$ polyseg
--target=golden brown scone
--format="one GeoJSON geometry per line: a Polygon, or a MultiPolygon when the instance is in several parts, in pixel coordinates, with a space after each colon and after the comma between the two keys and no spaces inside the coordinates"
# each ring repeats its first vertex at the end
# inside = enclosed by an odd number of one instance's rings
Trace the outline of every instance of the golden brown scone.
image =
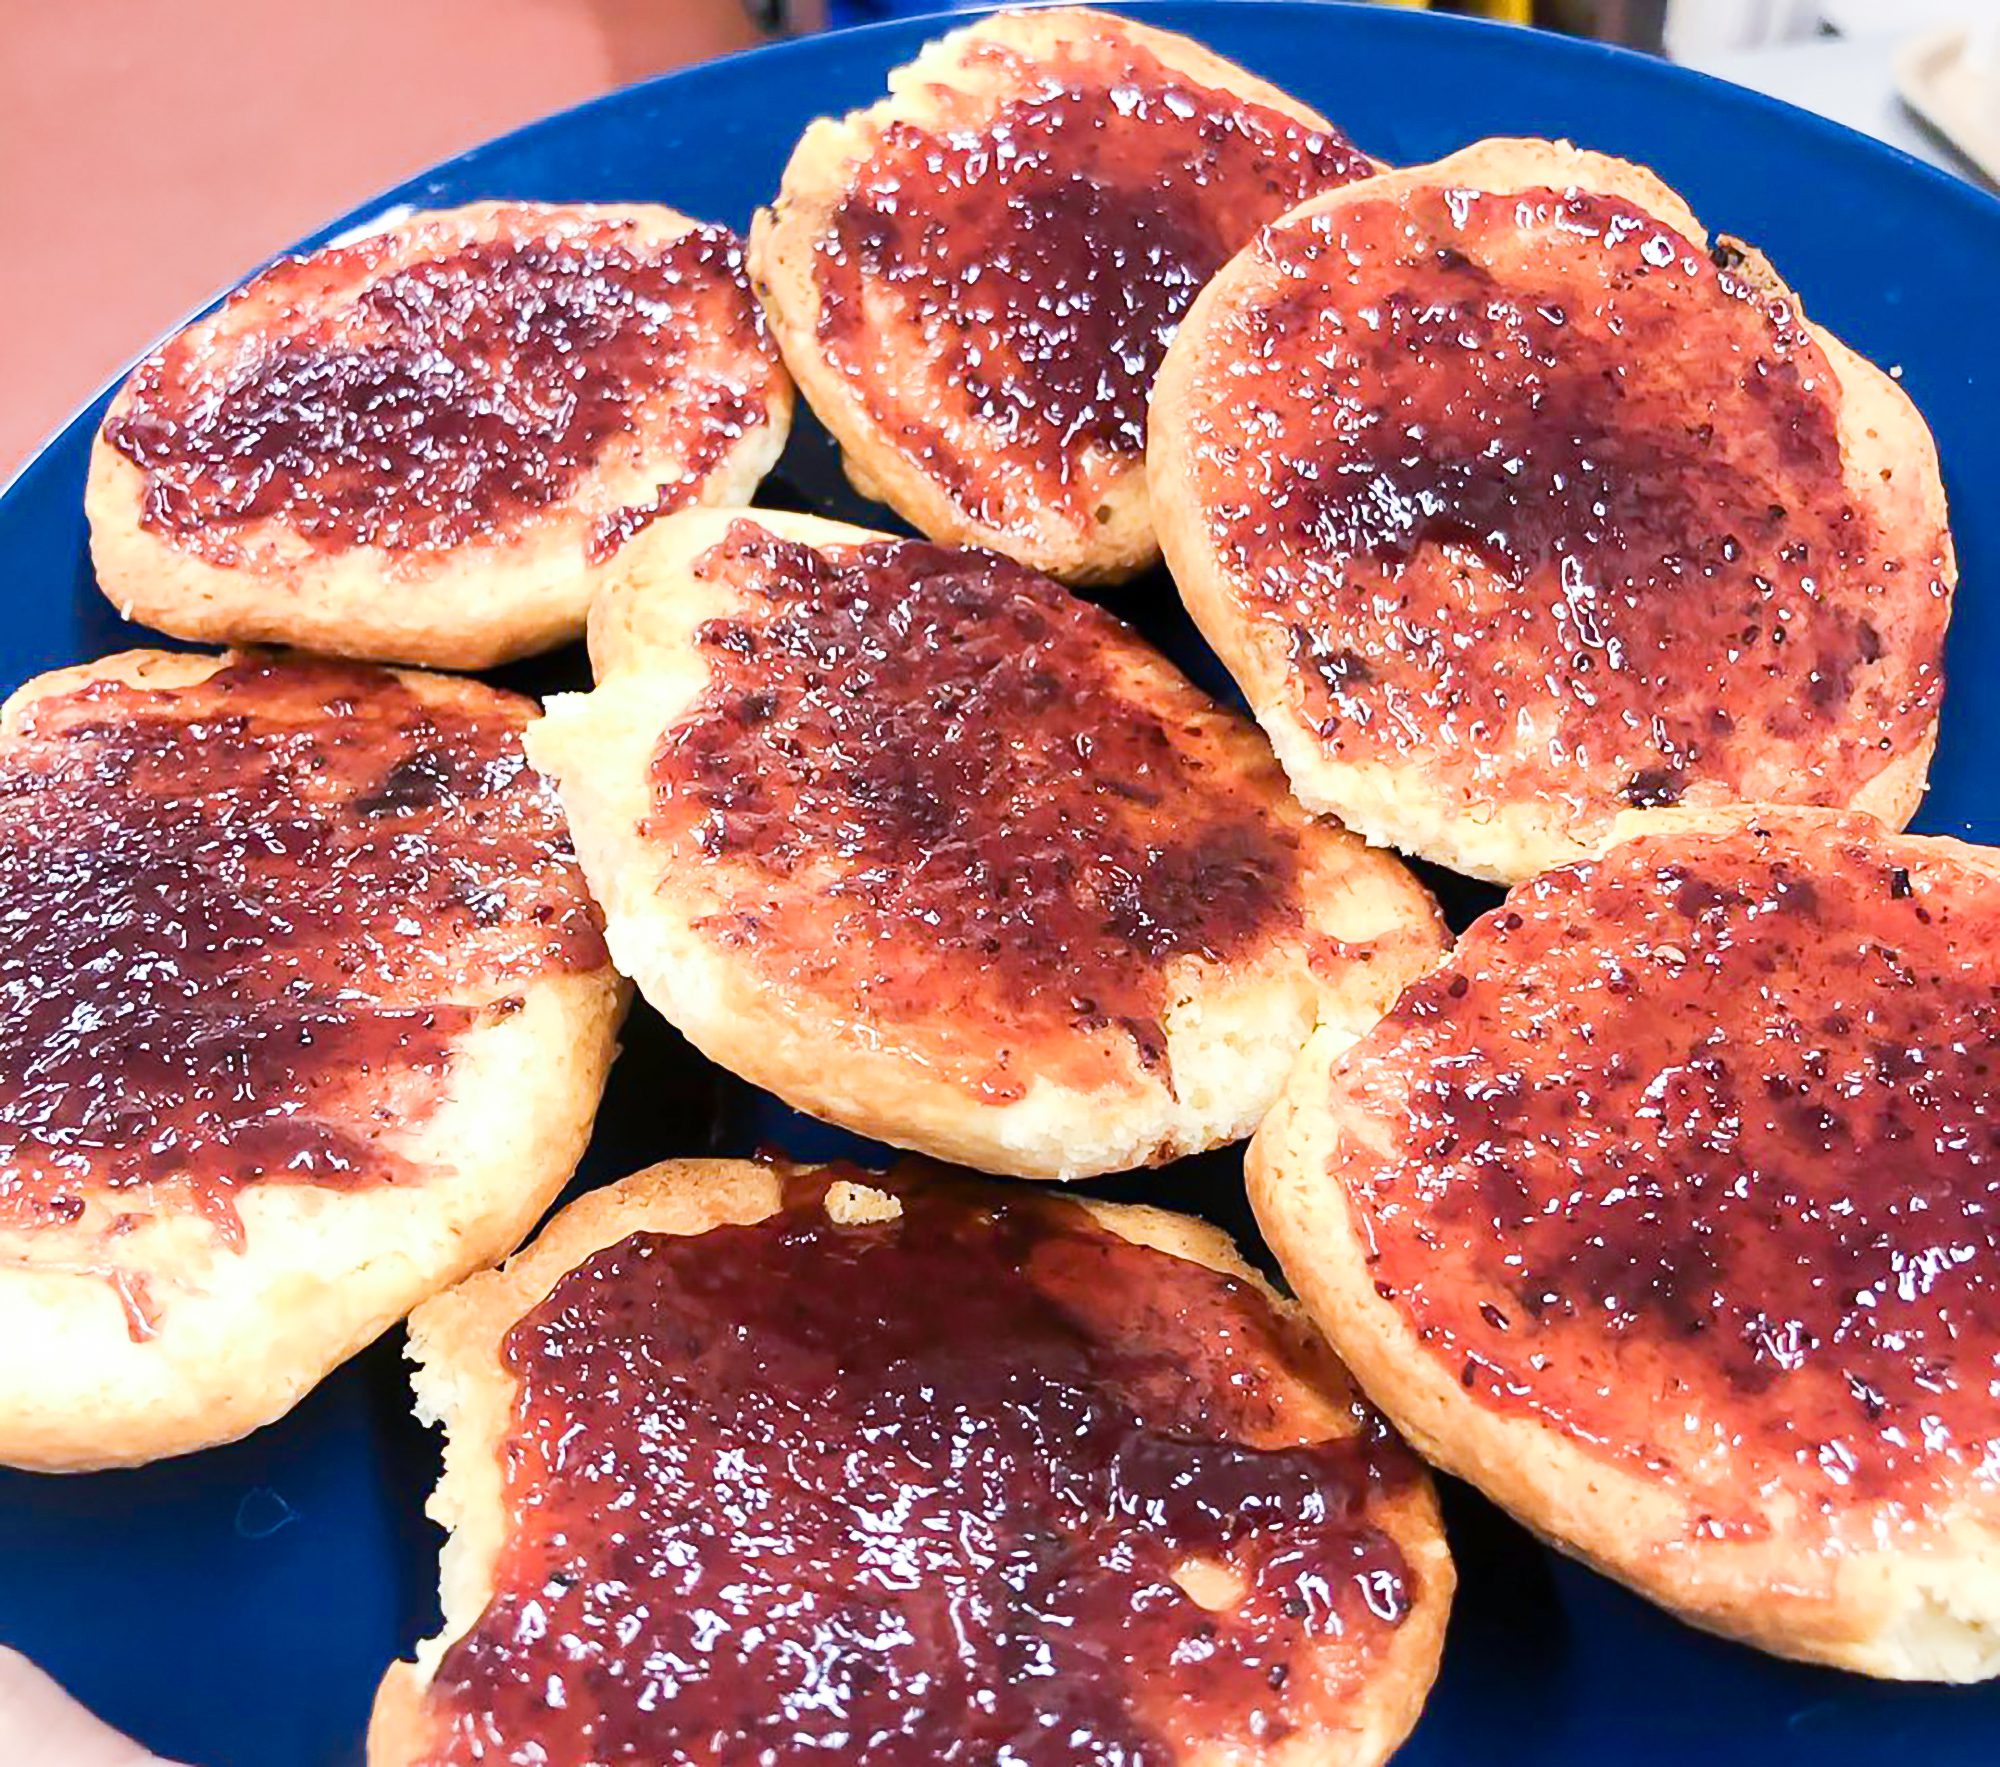
{"type": "Polygon", "coordinates": [[[86,498],[97,579],[123,615],[185,638],[298,645],[332,654],[478,669],[578,637],[604,560],[659,511],[688,504],[745,505],[780,452],[790,423],[793,392],[750,293],[736,236],[660,207],[489,203],[412,215],[377,233],[274,265],[144,361],[114,399],[94,447],[86,498]]]}
{"type": "Polygon", "coordinates": [[[532,703],[471,681],[311,659],[132,652],[36,678],[0,710],[0,1281],[0,1463],[52,1471],[137,1463],[232,1439],[282,1414],[332,1368],[422,1299],[518,1245],[575,1166],[594,1115],[624,1000],[549,788],[528,769],[519,743],[532,703]]]}
{"type": "Polygon", "coordinates": [[[1943,641],[1955,571],[1934,447],[1921,418],[1894,382],[1811,323],[1763,259],[1734,242],[1711,240],[1680,199],[1645,169],[1555,142],[1497,140],[1309,200],[1237,257],[1198,298],[1157,379],[1149,467],[1163,547],[1186,604],[1249,698],[1303,800],[1377,841],[1508,882],[1590,851],[1625,809],[1774,800],[1867,810],[1900,827],[1920,798],[1936,733],[1943,641]]]}
{"type": "Polygon", "coordinates": [[[419,1414],[448,1426],[444,1476],[429,1512],[452,1531],[442,1563],[444,1630],[384,1678],[369,1736],[370,1767],[513,1759],[529,1739],[545,1763],[831,1752],[848,1761],[1118,1759],[1329,1766],[1380,1762],[1410,1729],[1435,1672],[1454,1577],[1429,1480],[1303,1323],[1211,1226],[1175,1215],[963,1180],[945,1172],[676,1160],[572,1204],[524,1254],[423,1307],[411,1322],[419,1414]]]}
{"type": "Polygon", "coordinates": [[[1551,1540],[1698,1624],[1778,1653],[1896,1678],[1970,1680],[2000,1674],[2000,1244],[1992,1070],[2000,1017],[2000,854],[1944,839],[1894,835],[1868,817],[1796,808],[1635,813],[1605,853],[1520,886],[1352,1050],[1310,1048],[1250,1152],[1250,1189],[1260,1223],[1298,1293],[1373,1398],[1432,1461],[1470,1480],[1551,1540]]]}
{"type": "Polygon", "coordinates": [[[1257,228],[1311,192],[1369,173],[1375,165],[1314,111],[1188,39],[1093,10],[1052,8],[998,13],[943,37],[889,78],[889,96],[869,109],[812,124],[792,154],[777,201],[757,217],[750,243],[751,270],[787,362],[814,411],[840,444],[853,483],[938,540],[991,547],[1073,583],[1120,580],[1157,561],[1143,466],[1146,394],[1168,338],[1196,290],[1257,228]]]}
{"type": "Polygon", "coordinates": [[[880,1139],[993,1172],[1063,1179],[1161,1161],[1247,1135],[1270,1103],[1316,1021],[1355,1036],[1441,948],[1433,904],[1397,862],[1298,810],[1255,727],[1212,703],[1118,621],[1012,561],[792,515],[694,511],[667,518],[625,549],[591,618],[595,692],[554,698],[528,738],[536,764],[556,782],[621,971],[709,1057],[802,1109],[880,1139]]]}

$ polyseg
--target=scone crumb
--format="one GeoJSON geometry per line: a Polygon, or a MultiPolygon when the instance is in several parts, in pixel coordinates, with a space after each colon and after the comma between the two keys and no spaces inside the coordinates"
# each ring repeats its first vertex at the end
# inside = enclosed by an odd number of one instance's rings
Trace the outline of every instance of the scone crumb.
{"type": "Polygon", "coordinates": [[[831,1185],[826,1194],[825,1207],[828,1218],[837,1225],[855,1225],[895,1219],[902,1213],[902,1203],[895,1196],[870,1187],[842,1180],[831,1185]]]}
{"type": "Polygon", "coordinates": [[[1247,1593],[1247,1583],[1241,1572],[1233,1566],[1213,1558],[1191,1557],[1174,1566],[1171,1575],[1173,1580],[1192,1601],[1209,1612],[1227,1611],[1237,1606],[1247,1593]]]}

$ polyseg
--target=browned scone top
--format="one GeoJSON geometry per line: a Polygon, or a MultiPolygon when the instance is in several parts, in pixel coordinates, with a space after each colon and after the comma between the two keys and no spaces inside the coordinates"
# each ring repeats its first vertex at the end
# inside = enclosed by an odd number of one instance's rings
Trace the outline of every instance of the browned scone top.
{"type": "Polygon", "coordinates": [[[533,702],[473,682],[318,659],[139,651],[37,678],[7,702],[0,728],[0,1328],[13,1348],[0,1371],[0,1462],[57,1468],[134,1462],[231,1438],[280,1413],[332,1366],[420,1299],[516,1245],[573,1167],[595,1110],[622,998],[552,790],[529,768],[520,742],[533,702]]]}
{"type": "Polygon", "coordinates": [[[1532,1526],[1694,1621],[1779,1652],[1894,1677],[1968,1680],[2000,1673],[2000,1130],[1993,1107],[2000,1050],[2000,854],[1948,840],[1894,835],[1866,816],[1790,809],[1638,814],[1604,853],[1517,887],[1355,1047],[1309,1052],[1251,1149],[1251,1191],[1261,1225],[1300,1295],[1376,1401],[1432,1459],[1478,1484],[1532,1526]]]}
{"type": "Polygon", "coordinates": [[[1805,318],[1797,299],[1747,247],[1710,238],[1679,198],[1644,169],[1554,142],[1487,141],[1431,166],[1391,172],[1312,200],[1260,235],[1204,291],[1169,354],[1154,392],[1150,465],[1157,524],[1181,593],[1266,726],[1301,798],[1375,840],[1508,882],[1590,851],[1624,809],[1769,801],[1864,809],[1900,827],[1920,797],[1935,736],[1954,563],[1933,442],[1901,388],[1805,318]]]}
{"type": "Polygon", "coordinates": [[[1090,9],[1052,8],[998,13],[940,39],[889,79],[889,97],[866,110],[812,124],[795,150],[774,205],[759,214],[751,236],[752,272],[788,364],[816,413],[840,443],[853,481],[940,541],[987,545],[1071,582],[1117,580],[1156,560],[1143,468],[1147,394],[1167,341],[1199,287],[1257,228],[1311,193],[1369,173],[1375,165],[1314,111],[1187,39],[1090,9]]]}
{"type": "Polygon", "coordinates": [[[1116,619],[998,554],[902,540],[804,516],[706,511],[670,516],[625,549],[591,618],[596,691],[554,698],[527,738],[536,763],[556,782],[620,970],[710,1057],[801,1108],[887,1141],[995,1172],[1066,1178],[1160,1161],[1248,1134],[1317,1021],[1356,1035],[1441,948],[1433,904],[1396,861],[1298,810],[1254,725],[1216,706],[1116,619]]]}
{"type": "Polygon", "coordinates": [[[575,1203],[520,1257],[425,1306],[411,1322],[420,1413],[447,1424],[446,1472],[430,1512],[454,1532],[443,1563],[444,1631],[385,1677],[369,1734],[370,1767],[429,1767],[532,1758],[553,1767],[589,1762],[833,1758],[862,1767],[958,1761],[1366,1765],[1383,1759],[1411,1727],[1435,1672],[1453,1578],[1429,1480],[1303,1323],[1209,1225],[1181,1217],[908,1168],[895,1174],[685,1160],[655,1167],[575,1203]]]}
{"type": "Polygon", "coordinates": [[[295,644],[331,653],[471,669],[533,652],[579,635],[601,563],[659,512],[691,504],[745,504],[784,445],[793,390],[751,295],[737,236],[660,207],[490,203],[408,216],[362,238],[278,262],[145,359],[114,400],[94,448],[87,499],[98,580],[122,613],[183,637],[295,644]]]}

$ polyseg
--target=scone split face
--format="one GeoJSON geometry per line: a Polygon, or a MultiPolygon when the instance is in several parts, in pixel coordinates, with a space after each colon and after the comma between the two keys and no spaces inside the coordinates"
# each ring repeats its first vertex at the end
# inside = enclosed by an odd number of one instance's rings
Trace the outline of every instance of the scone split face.
{"type": "Polygon", "coordinates": [[[584,1200],[507,1270],[465,1286],[416,1320],[419,1383],[452,1430],[438,1512],[458,1528],[447,1573],[447,1636],[385,1682],[370,1740],[375,1767],[512,1758],[526,1745],[551,1762],[832,1751],[847,1761],[1379,1761],[1408,1729],[1434,1670],[1452,1576],[1422,1467],[1356,1399],[1338,1367],[1209,1228],[1147,1211],[1102,1209],[934,1176],[667,1166],[584,1200]]]}
{"type": "Polygon", "coordinates": [[[1155,406],[1154,491],[1173,569],[1193,612],[1241,681],[1307,802],[1392,845],[1506,882],[1584,853],[1630,808],[1771,801],[1864,808],[1900,823],[1916,804],[1934,737],[1954,566],[1933,447],[1900,388],[1806,321],[1795,299],[1751,253],[1709,240],[1679,200],[1641,169],[1546,142],[1488,142],[1431,167],[1389,174],[1312,202],[1269,229],[1209,289],[1162,376],[1155,406]]]}
{"type": "Polygon", "coordinates": [[[1099,13],[1057,9],[999,15],[942,40],[891,79],[892,97],[844,122],[816,125],[796,151],[778,201],[753,232],[753,266],[788,360],[816,411],[841,443],[857,482],[938,539],[985,544],[1073,582],[1128,576],[1157,556],[1144,510],[1143,459],[1147,395],[1167,341],[1197,291],[1253,230],[1311,193],[1367,174],[1374,165],[1319,116],[1188,41],[1099,13]]]}
{"type": "Polygon", "coordinates": [[[530,703],[479,685],[328,661],[133,653],[34,682],[10,703],[0,739],[0,1000],[0,1311],[17,1343],[41,1346],[0,1380],[0,1461],[64,1465],[138,1460],[228,1437],[264,1420],[407,1306],[518,1240],[575,1162],[609,1058],[617,986],[551,790],[528,769],[519,738],[530,703]],[[485,1173],[452,1108],[500,1054],[528,1035],[574,1038],[528,1105],[545,1113],[504,1151],[511,1170],[485,1173]],[[191,1365],[237,1331],[251,1334],[210,1368],[191,1365]],[[400,1226],[395,1256],[366,1238],[400,1226]]]}
{"type": "Polygon", "coordinates": [[[184,636],[297,643],[340,654],[472,667],[526,653],[580,633],[597,566],[658,512],[698,501],[743,502],[782,446],[792,395],[749,289],[736,236],[658,208],[489,204],[415,217],[361,240],[278,263],[144,361],[115,401],[100,438],[89,501],[100,580],[122,611],[184,636]]]}
{"type": "Polygon", "coordinates": [[[529,742],[559,787],[620,962],[659,1008],[715,1059],[805,1109],[886,1140],[995,1171],[1066,1177],[1168,1158],[1248,1133],[1317,1019],[1359,1030],[1438,949],[1442,936],[1429,899],[1396,863],[1297,811],[1255,730],[1216,707],[1111,617],[1011,561],[787,516],[731,517],[680,515],[634,544],[593,628],[600,686],[588,699],[556,698],[529,742]]]}
{"type": "Polygon", "coordinates": [[[2000,1534],[2000,1223],[1993,1071],[2000,1034],[2000,901],[1993,855],[1946,841],[1891,837],[1868,819],[1791,810],[1675,819],[1516,890],[1345,1057],[1308,1058],[1253,1148],[1252,1196],[1275,1251],[1372,1395],[1441,1463],[1474,1480],[1545,1532],[1694,1619],[1781,1651],[1888,1674],[1964,1679],[2000,1671],[1993,1571],[2000,1534]]]}

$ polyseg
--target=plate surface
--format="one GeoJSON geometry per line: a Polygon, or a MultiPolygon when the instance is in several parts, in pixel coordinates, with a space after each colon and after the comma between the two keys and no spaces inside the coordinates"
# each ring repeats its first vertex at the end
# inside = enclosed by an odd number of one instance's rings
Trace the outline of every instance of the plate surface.
{"type": "MultiPolygon", "coordinates": [[[[1397,10],[1231,2],[1120,8],[1197,37],[1292,89],[1389,162],[1426,161],[1488,133],[1557,135],[1650,164],[1684,193],[1706,225],[1765,247],[1815,317],[1864,354],[1897,368],[1938,438],[1962,564],[1943,735],[1919,829],[2000,842],[2000,703],[1985,666],[2000,638],[2000,352],[1981,328],[2000,283],[2000,203],[1875,143],[1760,97],[1636,56],[1534,34],[1397,10]]],[[[435,1625],[435,1532],[420,1511],[436,1472],[436,1442],[412,1422],[397,1334],[333,1377],[292,1416],[239,1445],[141,1471],[59,1479],[0,1473],[0,1638],[38,1659],[109,1719],[192,1767],[326,1767],[359,1762],[367,1708],[382,1667],[435,1625]]],[[[2000,1761],[2000,1690],[1898,1687],[1777,1662],[1693,1632],[1539,1546],[1466,1490],[1446,1494],[1462,1581],[1442,1678],[1402,1762],[1410,1767],[1571,1763],[1856,1763],[1906,1759],[1942,1767],[2000,1761]]],[[[742,227],[775,186],[794,139],[812,116],[868,102],[942,21],[903,22],[768,49],[653,81],[533,125],[438,168],[329,228],[323,239],[399,203],[446,205],[484,197],[658,201],[742,227]]],[[[99,402],[78,416],[0,497],[0,560],[7,591],[0,683],[156,637],[120,623],[91,585],[80,496],[99,402]]],[[[579,1186],[672,1154],[776,1148],[809,1156],[857,1146],[716,1073],[643,1009],[634,1019],[579,1186]]],[[[1192,1207],[1248,1234],[1233,1152],[1093,1188],[1192,1207]]],[[[804,423],[767,498],[871,519],[840,479],[824,437],[804,423]]],[[[1221,682],[1159,576],[1118,592],[1115,605],[1214,687],[1221,682]]],[[[508,674],[532,690],[581,684],[581,657],[571,653],[508,674]]],[[[1467,887],[1450,892],[1461,915],[1490,899],[1467,887]]]]}

